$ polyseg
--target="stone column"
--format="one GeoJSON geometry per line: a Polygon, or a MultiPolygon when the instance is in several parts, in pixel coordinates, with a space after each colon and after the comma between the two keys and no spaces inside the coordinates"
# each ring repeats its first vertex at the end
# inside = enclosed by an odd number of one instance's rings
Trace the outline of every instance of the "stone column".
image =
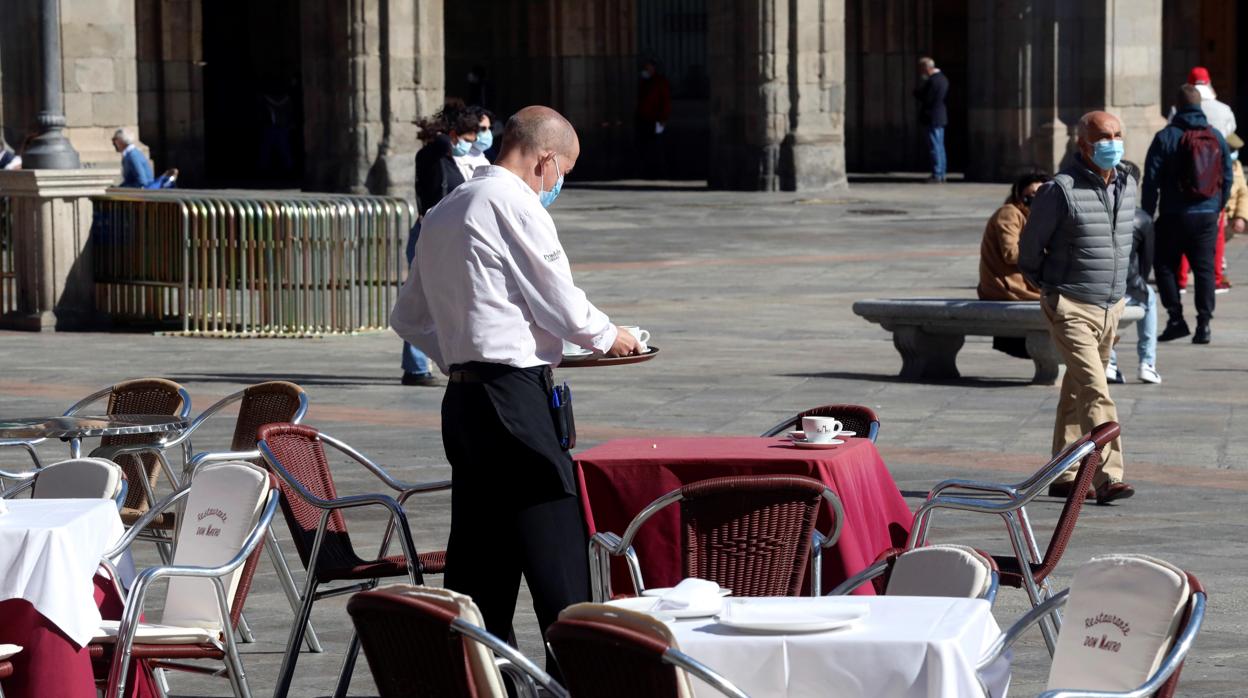
{"type": "Polygon", "coordinates": [[[80,167],[79,156],[62,132],[66,123],[62,92],[61,29],[59,18],[59,0],[41,0],[39,21],[41,78],[40,93],[40,109],[36,118],[41,132],[30,144],[23,156],[24,166],[28,168],[73,169],[80,167]]]}
{"type": "Polygon", "coordinates": [[[844,184],[844,0],[735,0],[708,4],[708,56],[711,91],[711,140],[710,185],[717,188],[767,190],[819,189],[844,184]]]}
{"type": "Polygon", "coordinates": [[[305,142],[307,149],[305,177],[309,189],[397,195],[414,198],[414,158],[419,146],[415,119],[434,112],[443,104],[443,0],[324,0],[303,4],[305,142]]]}
{"type": "Polygon", "coordinates": [[[1161,70],[1162,0],[971,0],[969,8],[971,157],[967,167],[967,178],[984,181],[1005,181],[1030,168],[1056,172],[1073,151],[1076,121],[1087,111],[1104,110],[1117,114],[1123,122],[1127,158],[1141,164],[1154,133],[1164,125],[1160,107],[1170,97],[1159,94],[1157,78],[1161,70]]]}
{"type": "Polygon", "coordinates": [[[9,242],[13,247],[13,270],[16,274],[16,291],[13,303],[4,298],[4,314],[0,316],[0,327],[25,330],[76,329],[91,327],[97,324],[94,314],[94,283],[89,244],[92,216],[90,196],[100,194],[120,176],[116,168],[97,169],[0,171],[0,191],[8,201],[7,214],[0,222],[0,226],[7,226],[9,242]]]}

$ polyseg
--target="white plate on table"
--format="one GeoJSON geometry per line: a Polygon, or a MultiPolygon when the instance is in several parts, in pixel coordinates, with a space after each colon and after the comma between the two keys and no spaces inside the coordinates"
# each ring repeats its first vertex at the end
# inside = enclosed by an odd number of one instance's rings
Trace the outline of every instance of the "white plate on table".
{"type": "MultiPolygon", "coordinates": [[[[661,588],[650,588],[646,589],[641,592],[643,597],[661,597],[674,590],[674,588],[668,587],[663,587],[661,588]]],[[[718,592],[721,597],[726,597],[731,595],[732,591],[729,589],[720,588],[718,592]]]]}
{"type": "Polygon", "coordinates": [[[613,606],[650,615],[664,621],[679,619],[702,618],[709,618],[721,612],[723,603],[714,606],[696,607],[680,609],[671,609],[655,610],[660,602],[659,598],[644,596],[630,598],[618,599],[607,601],[607,605],[613,606]]]}
{"type": "Polygon", "coordinates": [[[847,605],[841,608],[820,608],[803,617],[797,617],[792,611],[778,612],[772,617],[768,617],[765,608],[752,609],[748,616],[733,616],[730,608],[728,613],[718,615],[715,619],[719,625],[742,632],[772,634],[809,633],[831,631],[850,626],[869,615],[869,607],[862,605],[847,605]]]}
{"type": "MultiPolygon", "coordinates": [[[[788,438],[794,441],[803,441],[806,439],[805,432],[801,430],[795,430],[787,433],[788,438]]],[[[855,431],[842,431],[837,434],[837,437],[853,437],[857,435],[855,431]]]]}

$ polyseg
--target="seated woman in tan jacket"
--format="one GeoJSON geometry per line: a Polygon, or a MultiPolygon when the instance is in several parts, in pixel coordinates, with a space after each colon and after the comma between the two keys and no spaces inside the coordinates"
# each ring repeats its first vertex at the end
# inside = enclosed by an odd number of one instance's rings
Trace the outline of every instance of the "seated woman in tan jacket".
{"type": "MultiPolygon", "coordinates": [[[[990,218],[984,230],[980,252],[978,295],[980,300],[1025,301],[1040,300],[1040,291],[1025,279],[1018,268],[1019,239],[1028,218],[1031,202],[1039,188],[1051,179],[1048,175],[1033,172],[1016,180],[1006,201],[990,218]]],[[[995,337],[993,348],[1019,358],[1029,358],[1023,338],[995,337]]]]}

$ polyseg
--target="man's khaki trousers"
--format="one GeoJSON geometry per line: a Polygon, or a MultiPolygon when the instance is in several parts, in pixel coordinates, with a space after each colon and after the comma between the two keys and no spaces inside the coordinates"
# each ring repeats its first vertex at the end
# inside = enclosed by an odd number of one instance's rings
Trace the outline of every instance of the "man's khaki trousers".
{"type": "MultiPolygon", "coordinates": [[[[1052,448],[1053,455],[1104,422],[1118,420],[1116,407],[1109,393],[1105,370],[1125,301],[1121,300],[1108,309],[1075,300],[1054,292],[1046,292],[1040,303],[1049,322],[1052,339],[1065,362],[1066,368],[1057,409],[1052,448]]],[[[1098,487],[1106,481],[1122,481],[1124,469],[1121,441],[1118,437],[1103,450],[1101,470],[1095,475],[1094,486],[1098,487]]],[[[1068,482],[1075,477],[1077,465],[1060,478],[1058,482],[1068,482]]]]}

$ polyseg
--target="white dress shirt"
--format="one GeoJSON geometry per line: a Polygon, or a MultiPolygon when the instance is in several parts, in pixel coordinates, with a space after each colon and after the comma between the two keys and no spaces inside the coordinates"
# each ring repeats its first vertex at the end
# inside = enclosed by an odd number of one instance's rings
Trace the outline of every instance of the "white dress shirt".
{"type": "Polygon", "coordinates": [[[475,153],[470,152],[468,155],[460,156],[453,156],[454,161],[466,181],[473,178],[477,168],[487,166],[491,164],[483,153],[475,153]]]}
{"type": "Polygon", "coordinates": [[[424,215],[413,264],[390,317],[392,327],[404,339],[424,352],[446,373],[450,366],[476,360],[523,368],[560,363],[564,339],[587,349],[605,352],[615,343],[616,331],[606,315],[593,306],[575,284],[552,218],[540,204],[537,194],[515,174],[500,166],[480,167],[474,177],[452,191],[424,215]]]}

